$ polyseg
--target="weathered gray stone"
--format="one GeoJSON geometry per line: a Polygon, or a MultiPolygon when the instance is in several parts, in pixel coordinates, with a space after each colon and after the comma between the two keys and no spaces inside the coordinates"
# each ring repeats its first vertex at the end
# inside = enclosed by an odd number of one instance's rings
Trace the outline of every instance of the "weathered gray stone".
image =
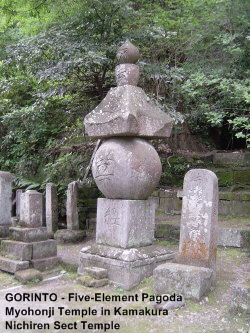
{"type": "Polygon", "coordinates": [[[108,284],[109,282],[109,280],[105,278],[100,279],[96,279],[90,276],[86,275],[84,276],[80,276],[82,277],[77,278],[77,281],[81,284],[88,287],[92,287],[96,288],[104,286],[108,284]]]}
{"type": "Polygon", "coordinates": [[[30,243],[26,243],[17,241],[7,240],[3,240],[1,244],[1,251],[9,256],[13,257],[13,259],[25,261],[28,261],[32,259],[32,244],[30,243]]]}
{"type": "Polygon", "coordinates": [[[216,263],[217,239],[218,205],[218,181],[216,176],[212,171],[201,169],[189,170],[184,179],[182,212],[181,219],[180,242],[179,249],[178,262],[192,265],[212,268],[215,273],[216,263]]]}
{"type": "Polygon", "coordinates": [[[72,230],[79,230],[79,220],[77,203],[78,194],[77,196],[78,188],[77,183],[75,182],[73,182],[68,185],[67,194],[66,210],[67,220],[67,229],[72,230]]]}
{"type": "Polygon", "coordinates": [[[31,262],[31,266],[36,269],[42,271],[48,270],[54,268],[54,266],[58,264],[59,258],[57,257],[47,257],[49,258],[37,259],[32,259],[31,262]]]}
{"type": "Polygon", "coordinates": [[[213,163],[217,165],[232,165],[237,164],[235,165],[243,164],[245,161],[245,153],[237,151],[236,152],[228,153],[220,153],[218,152],[214,154],[213,159],[213,163]]]}
{"type": "Polygon", "coordinates": [[[34,190],[28,190],[24,193],[21,193],[20,196],[21,201],[20,202],[20,222],[23,226],[36,228],[37,227],[42,227],[43,221],[43,198],[42,194],[34,190]]]}
{"type": "Polygon", "coordinates": [[[82,275],[85,267],[93,266],[107,269],[109,280],[126,290],[130,290],[141,282],[145,278],[151,276],[155,267],[174,258],[175,254],[174,252],[164,247],[151,245],[151,246],[142,247],[138,249],[124,249],[101,245],[95,245],[91,246],[88,246],[82,249],[80,253],[80,263],[77,274],[82,275]]]}
{"type": "Polygon", "coordinates": [[[54,239],[56,239],[58,243],[70,243],[81,242],[86,236],[86,232],[83,230],[72,230],[64,229],[62,230],[57,230],[57,231],[54,235],[54,239]]]}
{"type": "Polygon", "coordinates": [[[108,277],[108,273],[106,269],[97,267],[85,267],[84,269],[83,267],[82,275],[86,275],[98,280],[107,278],[108,277]]]}
{"type": "Polygon", "coordinates": [[[149,99],[145,93],[140,87],[129,85],[124,85],[110,89],[106,96],[96,108],[85,117],[84,122],[87,134],[91,137],[102,138],[113,136],[129,136],[157,138],[169,137],[171,133],[173,122],[172,118],[162,111],[154,104],[149,101],[149,99]]]}
{"type": "Polygon", "coordinates": [[[9,235],[9,225],[0,225],[0,237],[3,238],[7,238],[9,235]]]}
{"type": "Polygon", "coordinates": [[[143,139],[135,138],[112,138],[105,141],[98,150],[93,161],[92,170],[93,176],[98,187],[105,197],[112,199],[147,199],[158,184],[161,174],[161,165],[159,157],[153,146],[143,139]]]}
{"type": "Polygon", "coordinates": [[[117,59],[119,63],[135,63],[138,61],[139,57],[139,49],[128,40],[126,40],[121,47],[118,48],[117,55],[117,59]]]}
{"type": "Polygon", "coordinates": [[[0,208],[1,206],[0,213],[0,225],[3,226],[11,226],[11,220],[12,200],[12,184],[13,178],[12,174],[8,172],[0,171],[0,208]]]}
{"type": "Polygon", "coordinates": [[[123,200],[99,198],[98,201],[97,216],[96,239],[96,243],[124,248],[139,247],[152,244],[154,237],[155,206],[151,200],[123,200]]]}
{"type": "Polygon", "coordinates": [[[23,270],[29,268],[29,261],[20,261],[11,259],[4,257],[0,257],[0,270],[10,273],[14,274],[15,272],[19,270],[23,270]]]}
{"type": "Polygon", "coordinates": [[[43,277],[41,272],[35,269],[24,269],[26,270],[22,270],[15,272],[15,278],[19,281],[24,284],[33,280],[39,280],[39,281],[43,280],[43,277]]]}
{"type": "Polygon", "coordinates": [[[55,184],[51,183],[47,183],[46,186],[46,224],[48,232],[49,233],[55,233],[58,228],[58,206],[57,189],[55,184]]]}
{"type": "Polygon", "coordinates": [[[155,293],[166,294],[175,292],[175,293],[183,295],[185,298],[190,299],[200,300],[203,295],[208,292],[211,287],[212,282],[213,270],[208,268],[185,265],[181,264],[171,263],[167,263],[158,266],[154,271],[153,275],[154,279],[154,289],[155,293]]]}
{"type": "Polygon", "coordinates": [[[37,242],[32,243],[33,251],[32,255],[32,259],[40,259],[49,257],[53,257],[57,255],[57,243],[55,240],[49,239],[51,240],[48,240],[37,242]]]}
{"type": "Polygon", "coordinates": [[[217,241],[219,246],[238,247],[242,247],[243,243],[242,237],[241,234],[241,230],[236,228],[218,228],[218,241],[217,241]]]}
{"type": "Polygon", "coordinates": [[[20,217],[20,207],[21,193],[23,193],[23,190],[22,189],[18,189],[16,192],[16,216],[19,217],[20,217]]]}
{"type": "Polygon", "coordinates": [[[137,86],[139,78],[139,66],[132,64],[121,64],[117,66],[116,65],[115,71],[117,86],[131,85],[136,86],[137,86]]]}
{"type": "Polygon", "coordinates": [[[35,228],[25,228],[15,227],[11,227],[10,230],[10,236],[12,240],[24,242],[34,242],[46,240],[48,239],[48,235],[47,230],[45,227],[35,228]]]}
{"type": "Polygon", "coordinates": [[[232,291],[232,297],[230,306],[230,310],[234,312],[242,312],[249,313],[250,311],[250,279],[249,279],[237,285],[233,286],[232,291]]]}

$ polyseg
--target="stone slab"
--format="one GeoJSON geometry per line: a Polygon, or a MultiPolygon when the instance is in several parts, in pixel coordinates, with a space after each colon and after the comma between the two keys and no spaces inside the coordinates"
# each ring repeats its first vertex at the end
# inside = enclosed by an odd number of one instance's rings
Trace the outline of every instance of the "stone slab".
{"type": "Polygon", "coordinates": [[[188,171],[184,177],[183,192],[183,198],[181,220],[179,252],[177,259],[178,263],[190,264],[195,266],[208,267],[214,269],[214,279],[215,277],[216,263],[217,241],[218,213],[218,180],[215,174],[209,170],[203,169],[194,169],[188,171]]]}
{"type": "Polygon", "coordinates": [[[67,229],[72,230],[79,230],[79,217],[77,204],[78,200],[78,186],[77,182],[72,182],[68,185],[67,192],[66,210],[67,222],[67,229]]]}
{"type": "Polygon", "coordinates": [[[208,268],[185,265],[173,263],[167,263],[158,266],[154,271],[153,275],[154,279],[154,289],[155,293],[160,294],[170,294],[175,293],[183,295],[185,298],[189,299],[200,300],[203,295],[208,292],[211,287],[213,279],[213,270],[208,268]]]}
{"type": "Polygon", "coordinates": [[[6,257],[0,257],[0,270],[10,273],[14,274],[16,271],[23,270],[29,268],[29,261],[21,261],[10,259],[6,257]]]}
{"type": "Polygon", "coordinates": [[[54,268],[54,266],[58,264],[59,258],[57,257],[47,257],[49,258],[37,259],[32,259],[31,262],[31,266],[35,269],[42,271],[48,270],[54,268]]]}
{"type": "Polygon", "coordinates": [[[32,243],[33,250],[32,255],[32,259],[40,259],[44,258],[57,256],[57,242],[54,240],[50,239],[48,240],[37,242],[32,243]]]}
{"type": "Polygon", "coordinates": [[[56,239],[58,243],[70,243],[81,242],[86,236],[86,232],[83,230],[72,230],[64,229],[62,230],[57,230],[57,231],[54,235],[54,239],[56,239]]]}
{"type": "Polygon", "coordinates": [[[0,171],[0,208],[1,206],[0,215],[0,225],[11,225],[11,220],[12,200],[12,182],[14,178],[12,174],[8,172],[2,171],[0,171]]]}
{"type": "Polygon", "coordinates": [[[102,287],[108,284],[109,282],[108,278],[96,279],[90,276],[86,275],[84,276],[80,276],[82,277],[77,278],[77,281],[81,284],[88,287],[99,288],[97,287],[102,287]]]}
{"type": "Polygon", "coordinates": [[[25,192],[20,194],[20,224],[26,227],[34,228],[41,227],[42,227],[43,223],[43,216],[44,212],[43,197],[42,193],[40,193],[34,190],[28,190],[25,192]]]}
{"type": "Polygon", "coordinates": [[[231,301],[230,310],[234,312],[241,312],[250,313],[250,279],[249,279],[245,281],[244,281],[240,284],[233,286],[232,291],[231,301]]]}
{"type": "Polygon", "coordinates": [[[47,230],[45,227],[35,228],[29,228],[15,227],[11,227],[10,230],[10,238],[13,240],[25,242],[33,242],[47,240],[48,238],[47,230]]]}
{"type": "Polygon", "coordinates": [[[99,280],[97,279],[102,279],[107,278],[108,274],[107,269],[96,267],[85,267],[82,272],[82,275],[87,275],[93,278],[99,280]]]}
{"type": "Polygon", "coordinates": [[[150,200],[124,200],[100,198],[98,199],[97,214],[96,239],[96,243],[125,248],[140,247],[152,244],[154,237],[155,213],[155,204],[150,200]]]}
{"type": "Polygon", "coordinates": [[[48,232],[49,233],[55,233],[58,228],[58,205],[57,188],[55,184],[51,183],[47,183],[46,186],[46,224],[48,232]]]}
{"type": "Polygon", "coordinates": [[[80,253],[80,264],[78,270],[78,274],[81,275],[84,271],[85,267],[93,266],[107,269],[108,273],[108,277],[112,282],[126,290],[130,290],[137,285],[144,279],[152,275],[154,268],[161,264],[174,259],[176,254],[172,251],[164,247],[151,245],[151,246],[142,247],[138,249],[133,248],[131,249],[124,249],[101,245],[88,246],[82,249],[80,253]]]}
{"type": "Polygon", "coordinates": [[[26,243],[17,241],[7,240],[3,240],[1,244],[1,251],[5,254],[14,258],[17,260],[26,261],[28,261],[32,259],[32,244],[30,243],[26,243]]]}
{"type": "Polygon", "coordinates": [[[35,269],[24,269],[26,270],[22,270],[15,272],[15,278],[19,281],[24,284],[33,280],[39,280],[39,281],[43,280],[43,276],[41,272],[35,269]]]}

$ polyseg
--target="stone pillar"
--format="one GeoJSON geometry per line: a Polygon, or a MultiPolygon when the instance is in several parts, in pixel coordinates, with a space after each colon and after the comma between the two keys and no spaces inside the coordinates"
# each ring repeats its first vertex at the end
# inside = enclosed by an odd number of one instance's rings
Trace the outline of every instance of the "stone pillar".
{"type": "Polygon", "coordinates": [[[78,187],[77,182],[72,182],[68,185],[67,194],[66,210],[67,220],[67,229],[72,230],[79,230],[79,220],[77,204],[77,200],[78,196],[77,191],[78,193],[78,187]]]}
{"type": "Polygon", "coordinates": [[[11,220],[12,200],[12,184],[13,176],[8,172],[0,171],[0,226],[11,226],[11,220]]]}
{"type": "Polygon", "coordinates": [[[207,267],[215,270],[216,262],[217,240],[218,203],[218,180],[215,174],[211,171],[204,169],[192,169],[185,175],[183,189],[183,197],[181,221],[180,240],[179,249],[178,262],[196,266],[207,267]]]}
{"type": "Polygon", "coordinates": [[[42,194],[34,190],[28,190],[20,195],[21,200],[20,205],[20,224],[31,228],[42,227],[43,219],[43,198],[42,194]]]}
{"type": "Polygon", "coordinates": [[[16,191],[16,217],[20,217],[20,205],[21,195],[23,192],[23,190],[19,189],[17,190],[16,191]]]}
{"type": "Polygon", "coordinates": [[[46,186],[46,224],[48,233],[55,233],[58,227],[58,206],[57,189],[55,184],[51,183],[47,183],[46,186]]]}

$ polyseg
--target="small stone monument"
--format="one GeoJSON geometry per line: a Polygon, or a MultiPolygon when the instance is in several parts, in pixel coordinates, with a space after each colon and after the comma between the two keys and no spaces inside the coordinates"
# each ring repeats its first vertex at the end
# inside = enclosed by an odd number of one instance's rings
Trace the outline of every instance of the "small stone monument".
{"type": "Polygon", "coordinates": [[[58,228],[58,204],[57,189],[55,184],[51,183],[47,183],[46,186],[46,222],[47,230],[49,234],[52,234],[56,232],[58,228]]]}
{"type": "Polygon", "coordinates": [[[43,197],[41,193],[33,190],[29,190],[20,194],[20,221],[18,226],[9,228],[10,232],[10,240],[2,240],[1,247],[0,269],[10,273],[14,273],[20,270],[25,270],[31,267],[37,270],[41,270],[41,271],[53,268],[58,261],[57,252],[57,246],[56,241],[48,238],[47,228],[42,227],[43,219],[43,197]]]}
{"type": "Polygon", "coordinates": [[[12,200],[12,182],[14,177],[13,177],[11,173],[3,171],[0,171],[0,238],[5,238],[7,237],[9,232],[9,228],[11,225],[11,220],[12,200]]]}
{"type": "Polygon", "coordinates": [[[160,293],[166,293],[174,291],[181,293],[187,298],[200,299],[205,292],[210,288],[212,283],[215,279],[217,243],[218,202],[218,180],[215,174],[211,171],[204,169],[195,169],[187,172],[184,179],[180,237],[179,252],[176,265],[168,263],[159,266],[155,269],[154,274],[155,292],[160,293]]]}
{"type": "Polygon", "coordinates": [[[150,101],[143,90],[137,86],[139,75],[139,67],[135,64],[139,57],[139,50],[127,40],[118,50],[117,57],[119,63],[116,69],[116,75],[117,87],[111,89],[101,103],[85,117],[85,125],[86,131],[90,137],[106,139],[97,151],[93,161],[92,171],[94,179],[100,191],[104,194],[105,198],[99,198],[97,206],[96,244],[82,249],[80,253],[80,265],[77,273],[84,274],[86,266],[95,266],[107,269],[109,279],[122,287],[128,290],[139,284],[142,279],[151,275],[156,266],[173,258],[173,252],[163,247],[153,246],[155,221],[155,203],[148,198],[158,184],[162,169],[159,157],[153,146],[146,139],[169,137],[171,132],[173,120],[150,101]]]}

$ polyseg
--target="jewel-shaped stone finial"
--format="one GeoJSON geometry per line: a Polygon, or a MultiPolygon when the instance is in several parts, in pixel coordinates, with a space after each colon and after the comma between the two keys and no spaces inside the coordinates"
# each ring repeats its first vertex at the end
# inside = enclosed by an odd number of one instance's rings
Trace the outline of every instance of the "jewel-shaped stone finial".
{"type": "Polygon", "coordinates": [[[117,53],[117,58],[119,63],[116,67],[115,72],[116,76],[117,86],[130,85],[136,86],[138,82],[139,76],[139,68],[140,67],[135,64],[138,60],[139,58],[139,51],[137,47],[133,45],[130,41],[127,40],[118,50],[117,53]]]}
{"type": "Polygon", "coordinates": [[[134,64],[138,61],[139,57],[139,49],[135,46],[128,40],[126,40],[124,44],[118,49],[117,54],[117,59],[119,64],[130,63],[134,64]]]}

